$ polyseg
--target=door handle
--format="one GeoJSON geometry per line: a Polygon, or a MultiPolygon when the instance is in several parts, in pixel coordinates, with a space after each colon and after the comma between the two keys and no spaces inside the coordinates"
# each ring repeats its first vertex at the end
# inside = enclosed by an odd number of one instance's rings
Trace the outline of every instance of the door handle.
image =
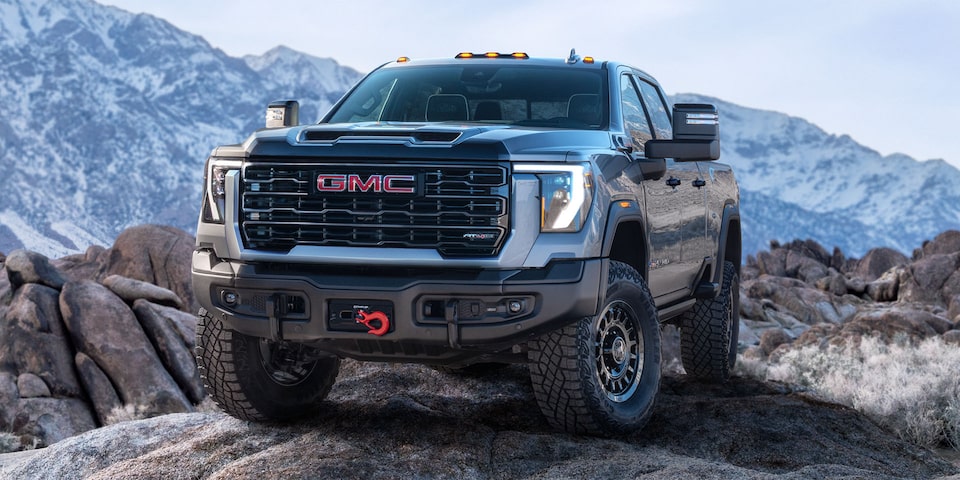
{"type": "Polygon", "coordinates": [[[699,189],[705,186],[706,184],[705,180],[701,178],[698,178],[692,182],[693,186],[699,189]]]}
{"type": "Polygon", "coordinates": [[[679,178],[673,177],[671,177],[666,180],[666,184],[671,187],[676,187],[680,186],[682,182],[679,178]]]}

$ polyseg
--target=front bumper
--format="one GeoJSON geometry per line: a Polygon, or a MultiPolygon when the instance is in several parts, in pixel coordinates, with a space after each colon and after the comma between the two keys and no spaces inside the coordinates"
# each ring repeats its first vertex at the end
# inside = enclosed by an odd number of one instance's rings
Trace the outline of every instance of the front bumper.
{"type": "Polygon", "coordinates": [[[291,265],[287,264],[247,264],[220,260],[209,250],[198,250],[193,256],[193,285],[197,298],[206,310],[221,317],[226,327],[250,336],[307,343],[336,354],[366,360],[394,361],[403,360],[433,363],[453,363],[488,353],[503,351],[543,333],[597,313],[601,284],[608,270],[608,261],[602,259],[555,261],[543,268],[502,270],[486,269],[416,269],[399,267],[387,270],[361,267],[291,265]],[[351,318],[351,307],[365,306],[390,313],[390,330],[381,336],[373,335],[351,318]]]}

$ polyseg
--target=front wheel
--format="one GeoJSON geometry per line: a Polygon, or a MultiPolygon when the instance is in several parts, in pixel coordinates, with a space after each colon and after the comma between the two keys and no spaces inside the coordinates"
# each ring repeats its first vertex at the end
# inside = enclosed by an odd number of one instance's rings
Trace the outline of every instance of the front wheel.
{"type": "Polygon", "coordinates": [[[239,419],[258,421],[287,421],[315,414],[330,391],[339,371],[340,360],[304,345],[291,342],[278,342],[245,335],[225,329],[221,320],[201,309],[198,316],[196,353],[199,371],[205,387],[212,398],[225,412],[239,419]]]}
{"type": "Polygon", "coordinates": [[[570,433],[615,434],[630,432],[643,427],[650,417],[659,388],[661,371],[660,330],[654,302],[643,278],[629,265],[612,260],[602,309],[597,317],[585,318],[564,328],[545,334],[530,344],[529,353],[531,382],[540,408],[551,424],[570,433]]]}

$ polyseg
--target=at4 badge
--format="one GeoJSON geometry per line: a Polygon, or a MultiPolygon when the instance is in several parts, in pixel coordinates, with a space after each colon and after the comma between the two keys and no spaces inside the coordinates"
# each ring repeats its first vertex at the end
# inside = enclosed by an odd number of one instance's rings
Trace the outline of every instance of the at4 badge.
{"type": "Polygon", "coordinates": [[[386,314],[380,311],[375,311],[369,313],[363,310],[359,310],[357,313],[356,321],[364,325],[369,329],[367,333],[372,334],[377,336],[381,336],[388,332],[390,326],[389,319],[386,314]],[[374,322],[379,322],[379,327],[374,327],[371,323],[374,322]]]}

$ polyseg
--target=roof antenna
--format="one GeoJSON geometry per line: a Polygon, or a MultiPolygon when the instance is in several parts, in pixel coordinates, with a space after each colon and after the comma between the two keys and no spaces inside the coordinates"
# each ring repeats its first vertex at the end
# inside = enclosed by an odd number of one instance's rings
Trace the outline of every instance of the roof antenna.
{"type": "Polygon", "coordinates": [[[576,53],[575,48],[572,48],[570,52],[569,56],[566,60],[567,65],[568,64],[573,64],[580,60],[580,58],[576,53]]]}

